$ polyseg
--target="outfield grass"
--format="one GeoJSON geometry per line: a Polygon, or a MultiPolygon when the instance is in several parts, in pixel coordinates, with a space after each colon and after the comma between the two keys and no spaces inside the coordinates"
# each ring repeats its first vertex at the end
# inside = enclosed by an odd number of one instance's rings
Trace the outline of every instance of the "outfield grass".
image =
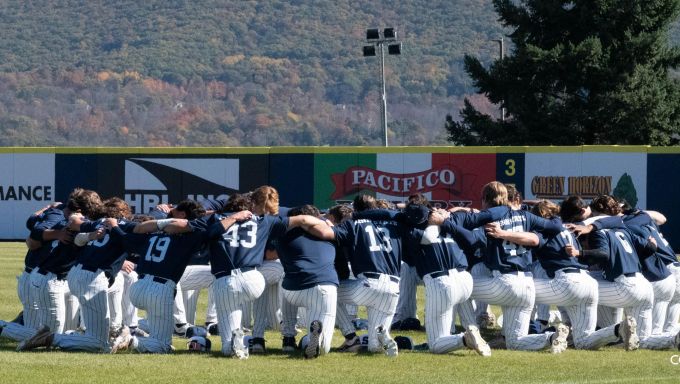
{"type": "MultiPolygon", "coordinates": [[[[620,348],[608,348],[601,351],[581,351],[569,350],[560,355],[499,350],[494,350],[490,358],[483,358],[466,350],[444,355],[434,355],[427,353],[403,352],[394,360],[382,355],[332,353],[315,360],[306,361],[299,356],[291,357],[280,353],[280,335],[269,331],[266,336],[270,353],[265,356],[254,356],[244,361],[221,357],[217,353],[210,355],[188,354],[184,339],[174,338],[174,344],[178,351],[174,355],[158,356],[135,354],[103,355],[83,353],[47,352],[41,351],[21,353],[14,352],[17,343],[0,340],[0,383],[51,383],[72,382],[95,383],[185,383],[192,382],[287,383],[291,382],[348,384],[353,383],[487,383],[583,383],[680,382],[680,365],[671,365],[670,358],[678,351],[638,351],[626,353],[620,348]]],[[[22,308],[16,295],[16,276],[23,268],[24,245],[20,243],[0,243],[0,260],[3,266],[0,270],[0,319],[12,319],[22,308]]],[[[424,332],[394,332],[410,336],[418,343],[426,341],[424,332]]],[[[199,321],[203,320],[205,304],[204,293],[199,304],[199,321]]],[[[213,350],[219,351],[219,337],[213,337],[213,350]]],[[[336,330],[334,345],[339,345],[343,339],[336,330]]],[[[419,308],[422,316],[422,292],[419,291],[419,308]]]]}

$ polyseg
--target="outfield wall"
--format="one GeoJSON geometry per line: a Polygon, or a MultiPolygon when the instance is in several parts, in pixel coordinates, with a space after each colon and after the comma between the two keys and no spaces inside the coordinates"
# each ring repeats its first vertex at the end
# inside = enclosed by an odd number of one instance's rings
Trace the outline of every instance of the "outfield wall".
{"type": "Polygon", "coordinates": [[[588,198],[604,193],[625,197],[639,207],[660,210],[670,221],[661,229],[672,242],[680,228],[680,206],[672,200],[680,191],[680,148],[664,148],[640,146],[578,146],[574,147],[265,147],[257,148],[0,148],[0,211],[4,219],[0,223],[0,239],[20,239],[26,236],[25,219],[34,211],[53,201],[63,201],[75,186],[97,190],[104,197],[123,196],[137,213],[147,211],[158,203],[177,202],[186,198],[221,197],[236,192],[245,192],[264,184],[274,185],[279,191],[282,205],[289,206],[311,203],[325,209],[339,201],[351,200],[360,190],[393,201],[402,201],[412,193],[421,192],[440,205],[470,205],[478,207],[481,187],[492,179],[515,184],[527,199],[546,198],[558,200],[570,194],[577,194],[588,198]]]}

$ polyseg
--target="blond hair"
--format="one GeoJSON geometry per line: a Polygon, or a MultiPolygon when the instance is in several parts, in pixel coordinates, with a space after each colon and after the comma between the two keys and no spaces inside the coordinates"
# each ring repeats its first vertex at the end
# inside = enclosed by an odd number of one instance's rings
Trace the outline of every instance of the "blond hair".
{"type": "Polygon", "coordinates": [[[483,186],[482,192],[482,201],[486,203],[489,207],[508,205],[508,192],[506,186],[502,183],[497,181],[493,181],[483,186]]]}
{"type": "Polygon", "coordinates": [[[262,210],[266,214],[274,215],[278,215],[279,211],[279,195],[277,190],[273,187],[266,185],[259,187],[252,192],[251,197],[254,207],[262,210]]]}

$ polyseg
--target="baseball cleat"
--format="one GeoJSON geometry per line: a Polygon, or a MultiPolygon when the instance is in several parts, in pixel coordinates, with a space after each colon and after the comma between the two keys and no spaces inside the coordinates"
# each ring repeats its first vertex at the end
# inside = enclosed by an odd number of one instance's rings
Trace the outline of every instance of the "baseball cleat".
{"type": "Polygon", "coordinates": [[[567,339],[569,332],[569,328],[563,324],[559,324],[556,326],[556,330],[551,337],[551,341],[550,352],[556,354],[561,353],[566,350],[568,346],[567,339]]]}
{"type": "Polygon", "coordinates": [[[247,359],[249,356],[248,348],[244,344],[244,333],[242,329],[235,329],[232,333],[231,347],[232,351],[232,356],[233,356],[241,360],[247,359]]]}
{"type": "Polygon", "coordinates": [[[149,337],[149,336],[148,332],[147,332],[142,329],[138,327],[130,327],[130,333],[132,336],[139,337],[149,337]]]}
{"type": "Polygon", "coordinates": [[[206,328],[210,336],[218,336],[219,334],[219,332],[218,323],[214,322],[208,322],[210,323],[206,323],[206,328]]]}
{"type": "Polygon", "coordinates": [[[479,328],[482,329],[490,329],[495,327],[497,323],[496,318],[496,316],[491,312],[486,312],[481,314],[480,314],[477,319],[477,323],[479,324],[479,328]]]}
{"type": "Polygon", "coordinates": [[[639,338],[637,334],[637,324],[635,319],[630,316],[626,316],[624,320],[621,323],[619,331],[621,336],[624,343],[624,350],[629,351],[635,350],[639,348],[639,338]]]}
{"type": "Polygon", "coordinates": [[[285,336],[283,337],[282,346],[282,352],[287,353],[293,353],[295,352],[297,348],[295,338],[294,336],[285,336]]]}
{"type": "Polygon", "coordinates": [[[345,339],[344,343],[338,348],[339,352],[351,352],[355,353],[360,351],[362,345],[360,339],[358,336],[354,336],[354,337],[350,339],[345,339]]]}
{"type": "Polygon", "coordinates": [[[488,344],[482,337],[479,332],[478,326],[470,325],[464,334],[465,345],[469,348],[476,351],[480,355],[486,357],[491,356],[491,350],[488,344]]]}
{"type": "Polygon", "coordinates": [[[679,332],[675,335],[674,340],[674,347],[676,350],[680,350],[680,332],[679,332]]]}
{"type": "Polygon", "coordinates": [[[249,353],[256,354],[264,354],[266,353],[265,342],[265,338],[254,337],[249,339],[249,353]]]}
{"type": "Polygon", "coordinates": [[[127,327],[123,327],[119,335],[115,339],[111,348],[111,353],[114,354],[123,351],[128,350],[132,344],[133,338],[130,332],[130,328],[126,326],[127,327]]]}
{"type": "Polygon", "coordinates": [[[26,351],[34,349],[40,347],[51,347],[54,335],[47,326],[44,326],[38,330],[37,333],[30,338],[22,341],[17,347],[16,351],[26,351]]]}
{"type": "Polygon", "coordinates": [[[383,326],[377,326],[377,334],[378,340],[382,346],[385,351],[385,354],[389,357],[396,357],[398,354],[398,347],[396,343],[390,336],[383,326]]]}
{"type": "Polygon", "coordinates": [[[308,341],[307,345],[304,350],[304,357],[307,359],[315,358],[319,356],[320,352],[320,348],[322,335],[322,324],[319,320],[315,320],[310,324],[310,328],[308,337],[308,341]]]}
{"type": "Polygon", "coordinates": [[[192,324],[186,323],[185,324],[179,325],[175,325],[173,333],[176,336],[182,337],[186,337],[186,333],[189,328],[194,326],[192,324]]]}

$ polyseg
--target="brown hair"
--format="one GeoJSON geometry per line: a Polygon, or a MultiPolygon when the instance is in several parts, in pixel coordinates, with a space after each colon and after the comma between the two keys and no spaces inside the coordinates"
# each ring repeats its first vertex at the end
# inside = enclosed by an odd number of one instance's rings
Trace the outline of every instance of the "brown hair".
{"type": "Polygon", "coordinates": [[[499,206],[508,205],[508,192],[506,186],[502,183],[497,181],[493,181],[483,186],[482,192],[482,201],[491,207],[499,206]]]}
{"type": "Polygon", "coordinates": [[[551,201],[547,200],[541,200],[532,208],[531,212],[541,217],[550,219],[559,215],[560,209],[558,205],[551,201]]]}
{"type": "Polygon", "coordinates": [[[618,201],[613,197],[609,195],[601,195],[592,200],[590,206],[593,211],[613,216],[620,214],[622,211],[621,207],[618,201]]]}
{"type": "Polygon", "coordinates": [[[508,198],[509,202],[516,203],[521,203],[522,201],[522,196],[518,189],[512,184],[505,184],[506,190],[507,188],[508,198]]]}
{"type": "Polygon", "coordinates": [[[376,200],[373,196],[364,194],[360,194],[355,197],[353,201],[353,207],[355,211],[359,212],[372,209],[378,208],[376,200]]]}
{"type": "Polygon", "coordinates": [[[306,205],[299,206],[291,209],[288,212],[288,216],[291,217],[301,215],[308,215],[316,217],[320,217],[320,212],[318,208],[313,205],[306,204],[306,205]]]}
{"type": "Polygon", "coordinates": [[[430,203],[427,197],[420,193],[416,193],[411,195],[408,197],[408,203],[418,204],[425,205],[429,207],[430,207],[430,203]]]}
{"type": "Polygon", "coordinates": [[[82,214],[87,217],[95,217],[101,214],[100,213],[102,208],[102,201],[99,195],[94,191],[81,188],[75,188],[70,194],[68,199],[67,206],[70,211],[83,213],[82,214]]]}
{"type": "Polygon", "coordinates": [[[563,200],[560,206],[560,214],[562,221],[567,222],[572,222],[580,220],[582,214],[582,210],[588,207],[588,205],[582,198],[578,196],[572,195],[563,200]]]}
{"type": "Polygon", "coordinates": [[[129,219],[133,216],[130,208],[126,201],[118,197],[113,197],[108,199],[103,202],[102,211],[104,216],[119,219],[129,219]]]}
{"type": "Polygon", "coordinates": [[[251,199],[255,208],[259,208],[266,214],[274,215],[278,215],[279,209],[279,196],[278,192],[275,188],[270,186],[264,185],[254,190],[251,195],[251,199]]]}
{"type": "Polygon", "coordinates": [[[326,215],[332,217],[332,221],[336,224],[340,224],[345,220],[352,218],[353,211],[352,207],[348,205],[338,205],[331,207],[328,211],[326,215]]]}
{"type": "Polygon", "coordinates": [[[225,206],[224,207],[223,212],[236,212],[246,210],[252,210],[252,206],[253,204],[251,198],[250,200],[250,195],[242,194],[232,194],[229,198],[225,206]]]}

